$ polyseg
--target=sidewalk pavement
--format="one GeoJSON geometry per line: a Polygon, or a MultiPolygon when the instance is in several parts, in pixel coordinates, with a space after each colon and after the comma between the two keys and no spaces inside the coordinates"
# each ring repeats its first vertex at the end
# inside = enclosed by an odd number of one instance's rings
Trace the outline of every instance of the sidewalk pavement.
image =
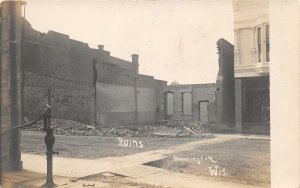
{"type": "Polygon", "coordinates": [[[223,134],[219,133],[221,134],[215,134],[216,137],[228,137],[240,139],[249,139],[264,140],[270,140],[270,135],[264,135],[248,134],[223,134]]]}
{"type": "MultiPolygon", "coordinates": [[[[9,172],[3,173],[2,182],[2,188],[40,188],[45,184],[46,180],[46,174],[38,173],[26,170],[22,170],[22,171],[13,172],[9,172]]],[[[109,184],[100,182],[80,181],[72,182],[70,178],[69,177],[55,176],[52,178],[54,179],[55,187],[62,188],[80,188],[93,185],[93,187],[108,187],[109,184]]]]}
{"type": "MultiPolygon", "coordinates": [[[[79,188],[86,187],[105,188],[109,187],[114,188],[122,188],[147,187],[155,188],[153,187],[179,188],[213,188],[217,187],[228,188],[257,188],[257,186],[249,185],[233,182],[223,181],[206,178],[208,177],[197,176],[175,172],[172,172],[164,169],[142,165],[138,165],[118,170],[114,172],[106,172],[106,174],[121,176],[125,177],[125,179],[132,183],[126,184],[122,184],[119,182],[115,182],[105,183],[100,181],[94,180],[83,180],[86,178],[75,179],[68,177],[54,176],[55,187],[60,188],[79,188]]],[[[33,171],[22,170],[24,171],[5,173],[3,174],[2,185],[3,188],[39,188],[45,183],[45,179],[46,175],[41,173],[31,172],[33,171]]],[[[93,176],[97,177],[97,174],[93,176]]]]}

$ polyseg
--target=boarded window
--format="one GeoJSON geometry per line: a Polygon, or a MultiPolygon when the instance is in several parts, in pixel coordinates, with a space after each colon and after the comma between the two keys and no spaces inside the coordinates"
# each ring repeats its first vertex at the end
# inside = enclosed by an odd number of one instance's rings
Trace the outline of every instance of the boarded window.
{"type": "Polygon", "coordinates": [[[166,115],[173,115],[173,110],[174,112],[173,105],[173,93],[169,92],[167,93],[165,93],[165,111],[166,115]]]}
{"type": "Polygon", "coordinates": [[[182,93],[182,114],[185,115],[191,115],[192,113],[192,104],[191,106],[192,101],[192,97],[191,93],[182,93]]]}
{"type": "Polygon", "coordinates": [[[199,117],[200,117],[199,120],[203,122],[208,122],[208,102],[203,102],[199,103],[199,114],[200,112],[199,117]]]}

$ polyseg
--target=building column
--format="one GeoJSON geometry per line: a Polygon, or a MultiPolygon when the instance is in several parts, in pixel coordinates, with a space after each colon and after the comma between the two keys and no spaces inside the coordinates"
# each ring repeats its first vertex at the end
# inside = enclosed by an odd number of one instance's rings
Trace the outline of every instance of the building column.
{"type": "MultiPolygon", "coordinates": [[[[3,1],[1,4],[1,61],[0,73],[1,85],[0,84],[1,92],[1,108],[0,110],[1,132],[18,125],[22,123],[22,119],[21,84],[22,80],[21,61],[21,32],[22,10],[23,1],[3,1]]],[[[1,137],[1,170],[8,171],[20,170],[22,167],[20,147],[20,131],[16,129],[1,137]]]]}
{"type": "Polygon", "coordinates": [[[237,133],[241,133],[242,131],[242,79],[240,78],[236,78],[235,81],[235,130],[237,133]]]}

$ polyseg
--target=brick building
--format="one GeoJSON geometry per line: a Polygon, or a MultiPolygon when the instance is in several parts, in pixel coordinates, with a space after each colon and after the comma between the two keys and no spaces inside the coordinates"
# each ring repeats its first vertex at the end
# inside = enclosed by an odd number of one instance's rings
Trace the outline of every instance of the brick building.
{"type": "Polygon", "coordinates": [[[163,113],[161,107],[159,96],[162,96],[162,88],[166,87],[167,82],[155,79],[151,76],[139,74],[139,63],[137,54],[132,54],[132,62],[126,61],[110,55],[110,52],[105,50],[103,45],[99,45],[97,49],[92,49],[85,43],[71,39],[67,35],[51,31],[44,33],[35,30],[30,26],[29,22],[25,22],[23,43],[24,87],[24,116],[29,119],[33,118],[41,111],[42,103],[46,101],[46,92],[49,87],[51,90],[51,97],[53,101],[53,117],[58,118],[69,119],[96,124],[103,124],[121,121],[133,122],[136,121],[154,121],[163,113]]]}

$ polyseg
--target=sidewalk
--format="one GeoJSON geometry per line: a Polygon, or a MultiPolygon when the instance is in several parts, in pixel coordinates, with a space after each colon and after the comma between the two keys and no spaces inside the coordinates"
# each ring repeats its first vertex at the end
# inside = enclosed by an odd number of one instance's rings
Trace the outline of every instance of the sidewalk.
{"type": "MultiPolygon", "coordinates": [[[[21,170],[23,171],[11,172],[4,172],[2,175],[2,187],[5,188],[18,187],[22,188],[37,187],[41,187],[46,181],[46,175],[41,173],[38,173],[26,170],[21,170]]],[[[54,178],[57,183],[62,184],[69,179],[56,176],[54,178]]]]}
{"type": "Polygon", "coordinates": [[[220,133],[216,134],[215,133],[216,137],[229,137],[241,139],[251,139],[266,140],[270,140],[270,135],[265,135],[249,134],[220,134],[222,133],[218,134],[220,133]]]}
{"type": "MultiPolygon", "coordinates": [[[[22,170],[22,171],[15,172],[11,172],[3,173],[2,182],[2,188],[40,188],[45,184],[46,180],[46,174],[38,173],[26,170],[22,170]]],[[[93,187],[106,187],[110,184],[98,182],[82,181],[71,182],[72,179],[68,177],[56,176],[52,178],[54,179],[55,187],[64,188],[81,188],[85,186],[94,185],[93,187]]]]}
{"type": "MultiPolygon", "coordinates": [[[[106,172],[106,174],[110,174],[115,177],[116,174],[121,175],[126,178],[126,182],[130,182],[128,185],[117,182],[104,183],[100,181],[94,180],[83,180],[86,178],[81,178],[74,181],[74,179],[69,177],[54,176],[55,187],[62,188],[72,188],[93,187],[97,188],[112,187],[127,188],[140,187],[153,188],[157,187],[188,188],[213,188],[217,187],[228,188],[254,188],[258,186],[247,185],[233,182],[228,182],[208,179],[204,177],[185,174],[173,172],[166,170],[158,168],[148,166],[140,165],[122,169],[114,172],[106,172]]],[[[3,188],[40,188],[45,182],[46,174],[39,173],[23,170],[24,171],[5,173],[3,174],[2,185],[3,188]]],[[[97,174],[93,176],[97,178],[97,174]]]]}

